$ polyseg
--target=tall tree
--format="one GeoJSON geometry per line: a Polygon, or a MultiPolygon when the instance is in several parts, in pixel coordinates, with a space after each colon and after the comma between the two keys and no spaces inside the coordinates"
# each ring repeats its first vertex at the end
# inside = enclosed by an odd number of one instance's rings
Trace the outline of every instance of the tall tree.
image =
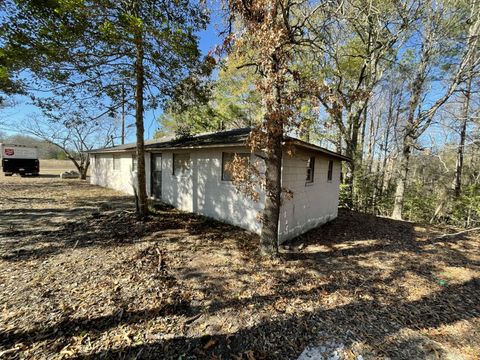
{"type": "Polygon", "coordinates": [[[469,79],[465,90],[464,95],[463,109],[460,121],[460,125],[459,142],[457,150],[457,156],[455,169],[454,178],[452,185],[455,197],[459,197],[461,192],[461,187],[464,157],[465,144],[467,132],[467,128],[469,112],[469,107],[471,92],[471,80],[469,79]]]}
{"type": "MultiPolygon", "coordinates": [[[[470,121],[470,103],[472,95],[472,81],[476,74],[475,67],[470,67],[465,86],[463,90],[462,89],[463,99],[462,110],[459,121],[459,141],[457,149],[457,153],[454,177],[452,185],[454,196],[458,198],[461,193],[462,177],[464,162],[465,143],[467,136],[467,128],[470,121]]],[[[472,59],[474,59],[473,55],[472,59]]]]}
{"type": "Polygon", "coordinates": [[[156,107],[170,95],[178,82],[185,76],[187,69],[198,61],[199,55],[195,30],[206,26],[207,14],[201,5],[188,0],[170,1],[138,0],[119,1],[109,0],[36,1],[5,0],[6,21],[1,29],[2,51],[11,59],[16,59],[16,66],[26,71],[32,77],[23,79],[33,88],[47,88],[55,95],[69,96],[80,103],[83,99],[78,96],[78,89],[82,89],[81,94],[102,99],[111,99],[110,109],[115,110],[121,106],[119,99],[122,86],[133,91],[135,98],[133,105],[135,111],[138,165],[137,188],[140,215],[144,216],[148,211],[146,199],[144,147],[144,107],[156,107]]]}
{"type": "Polygon", "coordinates": [[[110,118],[100,119],[96,121],[85,121],[76,113],[60,121],[56,121],[48,117],[30,116],[18,125],[18,129],[25,133],[32,135],[44,141],[57,147],[64,153],[66,158],[73,162],[80,175],[81,179],[86,180],[90,164],[90,160],[87,151],[97,148],[112,145],[112,140],[116,135],[118,125],[115,119],[110,118]]]}
{"type": "Polygon", "coordinates": [[[282,144],[286,132],[301,129],[303,120],[298,113],[303,101],[311,89],[306,88],[307,82],[295,68],[294,60],[295,54],[315,43],[310,36],[318,36],[312,31],[306,31],[309,19],[313,18],[322,8],[323,3],[313,6],[307,3],[301,3],[291,0],[255,0],[251,1],[229,0],[228,5],[232,25],[235,21],[236,33],[228,39],[235,39],[235,49],[251,48],[246,65],[253,66],[260,75],[260,79],[256,83],[256,88],[261,96],[265,111],[261,123],[252,131],[249,141],[251,148],[263,158],[265,163],[264,183],[265,197],[262,215],[262,229],[260,239],[260,249],[263,254],[274,256],[278,253],[278,225],[282,191],[281,182],[281,168],[283,152],[282,144]]]}
{"type": "Polygon", "coordinates": [[[411,153],[414,148],[419,137],[427,130],[439,108],[446,103],[461,83],[465,80],[465,76],[479,61],[475,56],[480,34],[480,13],[478,0],[472,0],[469,17],[465,19],[465,8],[461,6],[457,8],[448,4],[424,4],[424,15],[420,20],[416,39],[421,41],[420,52],[412,80],[410,84],[410,96],[406,118],[406,122],[401,141],[401,150],[392,215],[393,219],[402,219],[405,191],[409,170],[411,153]],[[423,103],[427,83],[430,76],[438,76],[438,72],[449,64],[449,82],[443,94],[429,106],[423,103]],[[463,26],[464,39],[458,38],[459,26],[463,26]],[[458,40],[463,45],[458,49],[458,40]]]}
{"type": "MultiPolygon", "coordinates": [[[[345,180],[348,189],[350,206],[355,206],[355,191],[361,169],[363,157],[363,130],[366,126],[368,104],[383,76],[394,63],[397,52],[401,49],[409,33],[411,25],[417,16],[418,8],[417,2],[405,2],[377,0],[348,0],[338,3],[332,1],[327,11],[331,18],[327,27],[328,39],[320,38],[319,55],[313,58],[312,62],[324,84],[316,95],[338,130],[337,148],[353,160],[347,164],[345,180]]],[[[326,31],[321,26],[313,31],[326,31]]]]}

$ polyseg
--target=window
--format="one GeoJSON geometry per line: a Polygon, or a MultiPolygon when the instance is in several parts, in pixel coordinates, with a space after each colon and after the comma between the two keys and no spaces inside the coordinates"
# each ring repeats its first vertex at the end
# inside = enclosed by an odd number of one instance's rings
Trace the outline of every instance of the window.
{"type": "Polygon", "coordinates": [[[242,160],[245,159],[248,161],[250,157],[250,153],[231,153],[223,152],[222,155],[222,180],[227,181],[231,181],[231,175],[227,169],[229,162],[230,164],[233,160],[235,155],[239,156],[242,160]]]}
{"type": "Polygon", "coordinates": [[[183,153],[179,154],[173,154],[173,175],[178,175],[189,170],[190,166],[190,154],[188,153],[183,153]]]}
{"type": "Polygon", "coordinates": [[[313,183],[314,179],[315,158],[316,157],[310,157],[307,162],[306,182],[307,183],[313,183]]]}
{"type": "Polygon", "coordinates": [[[331,160],[329,160],[328,168],[327,181],[331,182],[332,181],[333,173],[333,161],[331,160]]]}
{"type": "Polygon", "coordinates": [[[121,164],[121,160],[120,156],[117,155],[113,155],[113,170],[120,170],[121,164]]]}
{"type": "Polygon", "coordinates": [[[132,155],[132,172],[138,171],[137,170],[138,164],[136,155],[132,155]]]}

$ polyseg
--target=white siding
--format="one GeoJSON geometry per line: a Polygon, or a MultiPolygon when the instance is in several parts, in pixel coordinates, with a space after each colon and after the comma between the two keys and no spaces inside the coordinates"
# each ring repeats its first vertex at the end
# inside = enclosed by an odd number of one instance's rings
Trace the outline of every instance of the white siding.
{"type": "MultiPolygon", "coordinates": [[[[206,150],[208,149],[190,151],[190,170],[185,174],[173,175],[172,161],[174,151],[163,152],[162,191],[162,200],[180,209],[201,214],[216,219],[259,233],[261,226],[257,218],[257,214],[263,207],[263,193],[259,202],[252,201],[243,194],[238,192],[232,182],[221,180],[222,158],[222,149],[206,150]]],[[[224,151],[238,151],[243,150],[230,148],[224,151]]],[[[174,153],[187,152],[185,151],[178,151],[174,153]]]]}
{"type": "MultiPolygon", "coordinates": [[[[132,172],[132,156],[134,153],[103,154],[99,153],[97,154],[91,155],[91,175],[90,180],[91,184],[97,185],[114,189],[133,195],[134,193],[134,187],[136,184],[136,172],[132,172]],[[120,168],[113,170],[113,156],[119,157],[120,168]]],[[[145,154],[146,163],[147,185],[147,189],[150,189],[150,177],[148,176],[150,173],[150,154],[145,154]]]]}
{"type": "Polygon", "coordinates": [[[284,198],[282,204],[279,223],[279,237],[281,242],[291,239],[305,232],[337,217],[338,209],[338,200],[341,165],[340,161],[321,155],[297,150],[293,157],[285,154],[283,158],[282,179],[282,186],[292,191],[294,196],[290,199],[284,198]],[[310,156],[315,156],[314,179],[313,183],[306,183],[306,174],[307,162],[310,156]],[[333,160],[333,167],[332,182],[327,181],[328,165],[329,160],[333,160]]]}

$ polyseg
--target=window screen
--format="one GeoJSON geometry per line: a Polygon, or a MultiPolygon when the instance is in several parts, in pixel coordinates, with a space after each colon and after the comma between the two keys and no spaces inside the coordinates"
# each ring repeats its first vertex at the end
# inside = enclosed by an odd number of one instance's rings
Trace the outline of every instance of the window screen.
{"type": "Polygon", "coordinates": [[[328,181],[332,181],[333,173],[333,162],[334,161],[330,160],[328,166],[328,172],[327,179],[328,181]]]}
{"type": "Polygon", "coordinates": [[[180,174],[190,169],[190,154],[188,153],[182,153],[180,154],[173,154],[173,174],[176,175],[180,174]]]}
{"type": "Polygon", "coordinates": [[[316,157],[310,157],[307,162],[306,178],[306,182],[309,183],[313,183],[314,179],[315,158],[316,157]]]}
{"type": "Polygon", "coordinates": [[[232,180],[231,175],[227,169],[229,162],[230,164],[233,160],[235,155],[239,156],[240,158],[249,160],[251,154],[247,153],[231,153],[225,152],[223,153],[222,154],[222,180],[226,181],[230,181],[232,180]]]}

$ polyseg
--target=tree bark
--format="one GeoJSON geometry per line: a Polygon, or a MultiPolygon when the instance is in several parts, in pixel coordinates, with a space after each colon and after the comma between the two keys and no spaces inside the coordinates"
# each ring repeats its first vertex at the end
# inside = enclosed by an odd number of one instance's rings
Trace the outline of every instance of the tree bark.
{"type": "MultiPolygon", "coordinates": [[[[142,31],[140,28],[135,31],[134,38],[136,51],[135,72],[136,79],[135,104],[136,144],[137,170],[137,192],[138,207],[137,212],[140,217],[144,217],[148,215],[147,197],[146,190],[145,162],[144,141],[144,124],[143,120],[144,108],[143,100],[144,90],[144,67],[143,63],[144,57],[143,36],[142,31]]],[[[138,17],[139,7],[138,0],[134,2],[134,14],[138,17]]]]}
{"type": "Polygon", "coordinates": [[[88,169],[89,167],[89,163],[87,163],[81,171],[80,174],[80,179],[85,180],[86,180],[87,176],[88,169]]]}
{"type": "Polygon", "coordinates": [[[281,199],[281,173],[282,151],[282,142],[283,138],[282,133],[276,133],[279,131],[274,131],[268,141],[273,145],[271,150],[265,161],[266,170],[265,175],[265,184],[266,194],[262,222],[262,230],[260,238],[260,250],[263,255],[274,256],[278,253],[278,230],[281,199]]]}
{"type": "Polygon", "coordinates": [[[405,131],[403,138],[403,144],[399,167],[398,170],[396,188],[394,200],[394,207],[392,213],[392,219],[403,220],[403,211],[405,190],[408,177],[409,163],[411,151],[418,135],[414,129],[417,127],[420,122],[420,118],[415,118],[415,111],[419,105],[421,93],[424,81],[424,75],[426,67],[426,62],[421,64],[419,73],[417,75],[412,87],[412,95],[409,104],[409,109],[405,131]]]}
{"type": "Polygon", "coordinates": [[[398,220],[403,220],[403,213],[404,199],[405,189],[408,177],[409,164],[411,149],[408,139],[406,139],[403,148],[399,168],[397,181],[394,202],[394,206],[392,214],[392,218],[398,220]]]}
{"type": "Polygon", "coordinates": [[[121,144],[123,145],[125,142],[125,95],[124,86],[123,83],[121,89],[122,105],[121,124],[121,144]]]}
{"type": "Polygon", "coordinates": [[[88,170],[90,163],[89,159],[87,154],[87,159],[85,160],[81,158],[80,162],[75,159],[70,152],[69,152],[65,149],[63,149],[64,152],[68,159],[72,161],[74,165],[77,169],[81,180],[86,180],[88,170]]]}
{"type": "Polygon", "coordinates": [[[457,151],[456,167],[453,184],[454,195],[457,199],[461,193],[462,178],[461,180],[462,175],[464,159],[464,153],[466,134],[468,120],[469,114],[469,109],[471,93],[471,87],[472,77],[470,76],[467,82],[465,92],[465,97],[463,105],[463,109],[461,125],[460,130],[460,139],[457,151]]]}
{"type": "Polygon", "coordinates": [[[265,200],[262,221],[262,231],[260,237],[260,252],[264,255],[275,257],[278,253],[278,236],[279,218],[281,202],[281,176],[283,135],[284,127],[283,118],[277,116],[282,113],[282,95],[283,84],[282,80],[278,80],[279,68],[279,62],[276,54],[272,54],[272,59],[270,76],[276,80],[272,89],[272,103],[267,106],[267,111],[265,116],[267,151],[265,162],[265,200]]]}
{"type": "Polygon", "coordinates": [[[348,128],[349,137],[345,139],[346,145],[346,156],[352,159],[351,161],[347,163],[347,172],[345,178],[345,183],[347,187],[348,196],[347,205],[353,209],[355,206],[355,190],[358,170],[361,165],[362,152],[359,148],[359,138],[361,134],[361,130],[362,122],[360,121],[363,110],[357,110],[353,114],[351,108],[348,112],[349,119],[348,120],[349,125],[348,128]]]}
{"type": "Polygon", "coordinates": [[[394,96],[398,96],[399,92],[395,91],[394,92],[390,91],[389,98],[389,107],[388,112],[385,132],[383,136],[383,142],[380,146],[381,150],[383,150],[383,156],[381,168],[381,173],[378,188],[379,186],[379,196],[382,197],[385,192],[389,187],[389,177],[387,177],[387,169],[389,149],[390,137],[390,126],[393,126],[394,131],[396,128],[398,123],[400,111],[400,101],[397,102],[395,117],[394,116],[395,107],[394,104],[394,96]]]}

